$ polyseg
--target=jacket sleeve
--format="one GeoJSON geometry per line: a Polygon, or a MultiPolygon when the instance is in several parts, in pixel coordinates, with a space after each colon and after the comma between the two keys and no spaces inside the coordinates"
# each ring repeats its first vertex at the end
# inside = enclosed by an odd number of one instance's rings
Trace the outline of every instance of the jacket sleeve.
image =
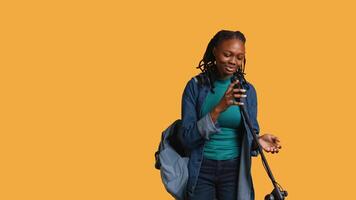
{"type": "Polygon", "coordinates": [[[220,131],[220,127],[218,122],[214,123],[213,122],[209,113],[202,117],[203,118],[198,119],[197,107],[198,95],[198,87],[196,79],[192,78],[187,84],[184,90],[182,97],[182,107],[181,111],[182,125],[180,131],[180,136],[183,146],[189,150],[191,150],[203,144],[205,140],[210,140],[210,135],[216,133],[220,131]]]}
{"type": "MultiPolygon", "coordinates": [[[[248,98],[249,110],[248,108],[249,116],[253,127],[253,131],[256,135],[257,133],[257,138],[258,138],[260,130],[259,128],[259,124],[257,118],[257,96],[256,91],[253,85],[251,84],[249,84],[250,90],[248,98]]],[[[252,143],[251,151],[251,155],[254,156],[258,156],[259,153],[258,152],[257,145],[254,143],[252,143]]]]}

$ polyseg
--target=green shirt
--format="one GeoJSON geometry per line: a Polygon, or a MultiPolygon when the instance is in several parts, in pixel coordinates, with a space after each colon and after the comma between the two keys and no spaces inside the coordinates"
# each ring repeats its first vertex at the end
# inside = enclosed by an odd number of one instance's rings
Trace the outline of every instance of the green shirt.
{"type": "MultiPolygon", "coordinates": [[[[240,155],[241,130],[241,115],[239,106],[235,105],[231,105],[223,112],[219,116],[217,120],[220,126],[221,131],[215,134],[211,135],[210,140],[206,141],[204,149],[204,157],[209,159],[220,160],[234,159],[240,155]]],[[[203,116],[210,112],[219,102],[222,98],[228,87],[231,82],[230,78],[223,80],[216,80],[214,83],[214,94],[210,91],[204,101],[202,107],[201,111],[203,116]]]]}

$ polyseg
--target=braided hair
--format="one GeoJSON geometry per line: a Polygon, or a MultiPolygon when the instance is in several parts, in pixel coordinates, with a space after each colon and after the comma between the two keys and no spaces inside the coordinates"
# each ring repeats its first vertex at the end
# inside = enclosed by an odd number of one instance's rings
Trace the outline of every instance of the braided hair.
{"type": "MultiPolygon", "coordinates": [[[[231,39],[236,39],[240,40],[244,45],[246,41],[246,39],[243,33],[239,31],[221,30],[220,31],[216,33],[209,43],[202,59],[199,63],[197,69],[200,69],[207,78],[208,76],[208,81],[210,82],[211,88],[211,92],[214,93],[214,82],[217,78],[217,69],[215,55],[214,57],[213,51],[214,47],[216,47],[223,41],[231,39]]],[[[246,62],[246,59],[244,59],[244,66],[246,62]]]]}

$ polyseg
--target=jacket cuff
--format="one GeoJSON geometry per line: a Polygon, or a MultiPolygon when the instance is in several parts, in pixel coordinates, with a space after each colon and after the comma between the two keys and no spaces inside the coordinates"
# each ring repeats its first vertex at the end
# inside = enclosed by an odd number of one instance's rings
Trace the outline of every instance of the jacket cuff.
{"type": "Polygon", "coordinates": [[[210,135],[215,133],[220,132],[220,126],[218,122],[214,123],[213,122],[211,118],[210,113],[208,113],[197,122],[197,127],[199,132],[201,136],[207,140],[211,139],[210,138],[210,135]]]}

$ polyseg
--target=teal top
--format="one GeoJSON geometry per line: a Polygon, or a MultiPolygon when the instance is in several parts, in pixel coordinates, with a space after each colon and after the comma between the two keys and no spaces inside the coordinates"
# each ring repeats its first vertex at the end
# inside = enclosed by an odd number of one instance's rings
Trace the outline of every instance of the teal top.
{"type": "MultiPolygon", "coordinates": [[[[215,134],[211,135],[210,140],[207,140],[204,149],[204,157],[215,160],[224,160],[236,158],[240,155],[241,133],[241,115],[239,106],[235,105],[231,105],[223,112],[219,116],[217,120],[220,126],[221,131],[215,134]]],[[[203,116],[210,112],[219,102],[223,96],[231,82],[230,78],[223,80],[216,80],[214,83],[214,94],[210,91],[204,101],[202,107],[201,111],[203,116]]]]}

